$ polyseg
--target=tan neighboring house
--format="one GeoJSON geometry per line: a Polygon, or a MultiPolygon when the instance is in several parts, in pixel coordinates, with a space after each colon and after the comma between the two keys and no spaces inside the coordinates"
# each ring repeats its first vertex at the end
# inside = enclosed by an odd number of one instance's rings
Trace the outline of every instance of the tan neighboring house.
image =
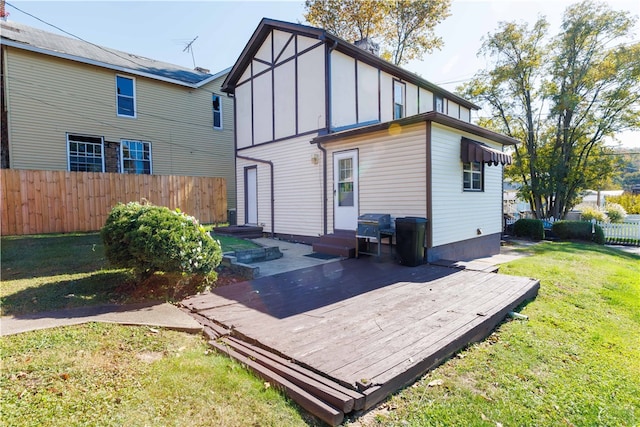
{"type": "Polygon", "coordinates": [[[220,88],[230,69],[213,74],[203,69],[193,70],[51,33],[15,22],[1,22],[2,114],[2,168],[193,176],[213,176],[226,178],[228,189],[228,208],[235,208],[235,182],[233,102],[220,88]]]}
{"type": "Polygon", "coordinates": [[[502,166],[512,160],[503,150],[503,146],[518,143],[513,139],[471,124],[471,111],[479,109],[476,105],[378,57],[369,43],[360,48],[318,28],[263,18],[223,84],[222,90],[233,95],[236,103],[236,169],[238,188],[238,223],[263,225],[265,231],[281,237],[315,243],[320,237],[338,232],[356,230],[359,216],[369,213],[390,214],[392,219],[400,217],[422,217],[428,219],[425,243],[428,261],[444,258],[456,260],[499,253],[502,227],[502,166]]]}

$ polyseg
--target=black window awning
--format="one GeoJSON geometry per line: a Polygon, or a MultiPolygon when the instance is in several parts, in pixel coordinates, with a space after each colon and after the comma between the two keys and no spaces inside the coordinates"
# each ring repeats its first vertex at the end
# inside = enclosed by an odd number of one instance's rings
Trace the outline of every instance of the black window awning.
{"type": "Polygon", "coordinates": [[[490,147],[486,144],[463,137],[461,138],[461,159],[463,163],[472,162],[477,162],[486,163],[490,165],[496,165],[500,164],[505,165],[510,165],[512,162],[512,158],[510,155],[496,149],[490,147]]]}

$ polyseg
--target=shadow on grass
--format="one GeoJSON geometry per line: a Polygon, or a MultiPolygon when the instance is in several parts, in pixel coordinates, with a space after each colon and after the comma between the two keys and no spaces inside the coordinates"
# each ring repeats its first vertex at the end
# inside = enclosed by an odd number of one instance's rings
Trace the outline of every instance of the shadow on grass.
{"type": "Polygon", "coordinates": [[[630,260],[640,260],[640,256],[617,249],[602,245],[580,241],[543,241],[537,244],[517,249],[529,252],[535,255],[549,253],[561,253],[578,254],[582,252],[597,253],[605,255],[611,255],[630,260]]]}
{"type": "Polygon", "coordinates": [[[115,272],[98,272],[82,279],[57,281],[27,288],[6,296],[2,298],[2,316],[13,315],[79,307],[109,303],[119,303],[132,301],[129,296],[118,291],[123,285],[129,282],[132,277],[128,271],[117,271],[115,272]]]}

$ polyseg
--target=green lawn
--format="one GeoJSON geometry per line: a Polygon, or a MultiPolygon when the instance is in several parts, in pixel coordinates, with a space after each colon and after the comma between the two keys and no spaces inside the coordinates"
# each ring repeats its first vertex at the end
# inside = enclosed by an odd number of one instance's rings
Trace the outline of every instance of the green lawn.
{"type": "MultiPolygon", "coordinates": [[[[1,314],[6,315],[27,313],[108,303],[132,302],[147,298],[165,300],[172,300],[170,293],[155,295],[136,295],[122,291],[134,278],[128,270],[115,269],[110,266],[105,256],[103,244],[98,233],[87,233],[83,234],[69,234],[1,237],[0,248],[2,287],[0,288],[1,314]]],[[[219,238],[223,251],[229,251],[258,246],[252,242],[231,237],[219,238]]]]}
{"type": "MultiPolygon", "coordinates": [[[[634,426],[640,424],[640,257],[594,245],[545,242],[528,249],[534,255],[501,266],[502,273],[540,278],[541,286],[538,297],[520,310],[530,320],[505,322],[486,341],[469,347],[406,389],[398,392],[374,411],[350,422],[365,426],[592,426],[634,426]]],[[[270,386],[249,373],[240,365],[209,350],[203,337],[160,329],[90,324],[3,337],[0,341],[0,356],[3,365],[0,374],[0,425],[22,426],[37,425],[140,425],[293,426],[320,425],[270,386]]],[[[25,279],[36,292],[39,287],[56,288],[49,279],[41,282],[38,273],[54,276],[89,274],[88,259],[76,262],[76,258],[95,249],[89,235],[65,241],[70,248],[68,258],[27,260],[44,248],[29,239],[32,248],[11,259],[7,239],[2,238],[2,301],[13,301],[11,292],[5,294],[5,284],[25,279]]],[[[59,253],[55,250],[39,256],[56,258],[59,253]]],[[[98,258],[93,268],[104,269],[98,258]]],[[[56,243],[42,239],[50,247],[56,243]]]]}

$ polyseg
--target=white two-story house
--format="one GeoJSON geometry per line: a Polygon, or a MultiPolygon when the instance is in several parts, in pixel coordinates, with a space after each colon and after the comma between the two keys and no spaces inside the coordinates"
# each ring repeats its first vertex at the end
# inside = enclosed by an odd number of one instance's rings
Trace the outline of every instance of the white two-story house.
{"type": "Polygon", "coordinates": [[[502,223],[502,167],[512,159],[503,152],[503,146],[516,144],[516,140],[471,124],[471,111],[478,109],[476,105],[323,30],[298,24],[263,19],[260,23],[223,84],[221,89],[235,98],[235,134],[238,223],[261,225],[266,232],[279,237],[311,243],[330,233],[356,230],[358,217],[366,213],[386,213],[393,217],[423,217],[427,219],[425,244],[427,260],[445,259],[460,260],[499,252],[502,223]]]}

